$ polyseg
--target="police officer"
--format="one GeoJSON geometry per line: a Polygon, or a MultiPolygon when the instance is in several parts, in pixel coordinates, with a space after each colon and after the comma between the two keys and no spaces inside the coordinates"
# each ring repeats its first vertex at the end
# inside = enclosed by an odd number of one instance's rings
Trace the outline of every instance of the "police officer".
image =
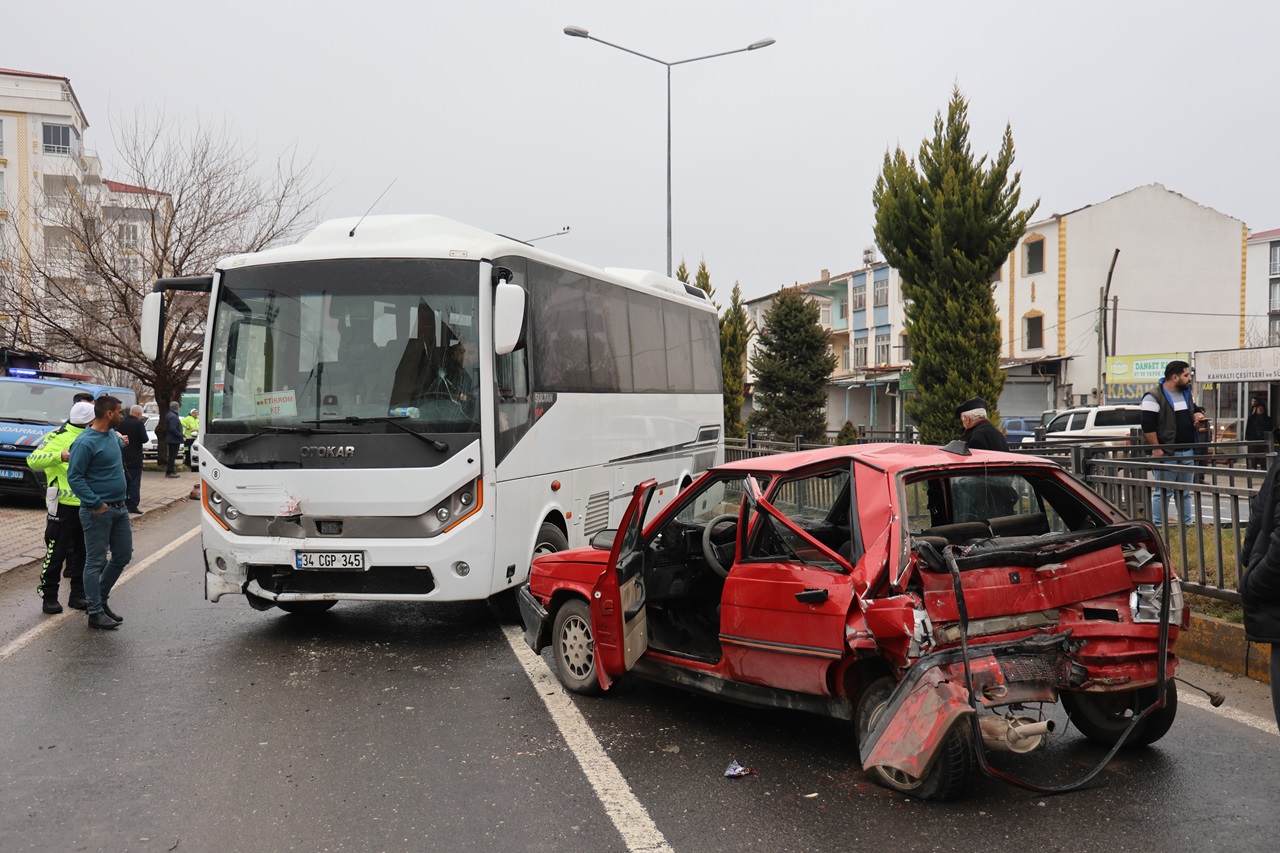
{"type": "Polygon", "coordinates": [[[94,418],[94,408],[92,403],[81,400],[74,403],[70,411],[68,422],[45,437],[39,447],[28,456],[27,465],[35,471],[43,471],[51,492],[56,489],[56,496],[50,506],[45,531],[46,552],[42,563],[38,590],[43,600],[43,612],[47,614],[61,613],[63,608],[58,599],[61,572],[65,566],[70,582],[69,608],[84,610],[87,606],[83,581],[85,551],[79,513],[80,500],[71,490],[66,479],[70,446],[94,418]]]}
{"type": "Polygon", "coordinates": [[[181,418],[181,424],[185,449],[185,465],[188,469],[192,469],[191,461],[192,447],[198,433],[198,409],[193,408],[186,417],[181,418]]]}

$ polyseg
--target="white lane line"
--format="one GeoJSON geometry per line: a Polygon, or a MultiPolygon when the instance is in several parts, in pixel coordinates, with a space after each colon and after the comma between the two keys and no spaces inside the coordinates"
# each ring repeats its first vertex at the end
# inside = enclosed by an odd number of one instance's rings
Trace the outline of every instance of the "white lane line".
{"type": "Polygon", "coordinates": [[[534,654],[525,642],[521,628],[508,625],[503,627],[505,637],[579,764],[629,851],[650,851],[672,853],[672,849],[630,787],[566,692],[540,657],[534,654]]]}
{"type": "MultiPolygon", "coordinates": [[[[28,645],[36,639],[67,620],[78,616],[83,617],[83,611],[67,610],[62,614],[44,619],[40,624],[21,635],[0,649],[0,662],[4,661],[28,645]]],[[[197,526],[146,559],[127,568],[117,581],[116,588],[124,585],[133,577],[183,545],[199,532],[200,528],[197,526]]]]}
{"type": "Polygon", "coordinates": [[[1272,735],[1280,735],[1280,730],[1275,722],[1225,705],[1214,708],[1206,698],[1196,695],[1179,694],[1178,699],[1179,704],[1186,704],[1222,716],[1272,735]]]}

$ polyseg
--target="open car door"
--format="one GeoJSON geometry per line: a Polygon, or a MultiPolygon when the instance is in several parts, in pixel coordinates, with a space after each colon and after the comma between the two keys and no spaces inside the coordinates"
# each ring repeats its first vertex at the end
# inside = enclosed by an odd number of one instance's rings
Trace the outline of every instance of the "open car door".
{"type": "Polygon", "coordinates": [[[648,639],[644,579],[645,552],[641,542],[641,529],[651,499],[656,489],[656,480],[648,479],[635,488],[632,499],[623,516],[618,534],[615,538],[607,567],[594,587],[590,608],[595,637],[597,671],[601,685],[607,689],[614,679],[630,669],[647,648],[648,639]]]}

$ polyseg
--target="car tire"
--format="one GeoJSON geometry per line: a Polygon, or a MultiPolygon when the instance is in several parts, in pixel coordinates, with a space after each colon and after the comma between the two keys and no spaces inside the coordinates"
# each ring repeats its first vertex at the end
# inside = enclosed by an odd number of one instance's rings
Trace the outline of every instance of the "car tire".
{"type": "MultiPolygon", "coordinates": [[[[932,766],[923,778],[914,777],[897,770],[879,766],[870,768],[867,772],[875,784],[921,799],[936,801],[954,800],[968,791],[977,775],[977,760],[969,719],[965,716],[957,719],[947,736],[932,766]]],[[[884,677],[870,684],[859,698],[855,717],[858,743],[862,744],[872,729],[878,716],[886,707],[897,683],[892,677],[884,677]]]]}
{"type": "Polygon", "coordinates": [[[594,637],[589,606],[584,600],[575,598],[565,602],[555,613],[551,643],[554,667],[558,678],[568,691],[581,695],[599,695],[602,691],[597,672],[594,645],[594,637]]]}
{"type": "Polygon", "coordinates": [[[310,601],[276,602],[276,606],[283,611],[292,615],[307,616],[317,615],[327,611],[337,604],[337,600],[323,600],[321,601],[310,601]]]}
{"type": "MultiPolygon", "coordinates": [[[[1107,693],[1062,693],[1061,701],[1071,721],[1084,736],[1098,743],[1113,746],[1128,727],[1133,714],[1155,701],[1157,687],[1153,685],[1128,691],[1107,693]]],[[[1176,683],[1170,678],[1166,683],[1166,704],[1140,721],[1123,745],[1127,748],[1144,747],[1156,742],[1168,732],[1176,716],[1178,704],[1176,683]]]]}
{"type": "Polygon", "coordinates": [[[554,523],[545,522],[540,526],[533,553],[534,558],[546,554],[567,550],[569,546],[566,536],[554,523]]]}

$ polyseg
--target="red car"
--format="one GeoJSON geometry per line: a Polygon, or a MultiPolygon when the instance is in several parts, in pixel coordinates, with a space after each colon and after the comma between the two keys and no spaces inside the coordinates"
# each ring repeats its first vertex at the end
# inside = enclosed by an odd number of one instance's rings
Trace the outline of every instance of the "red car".
{"type": "Polygon", "coordinates": [[[655,485],[651,480],[637,487],[619,531],[601,531],[588,547],[538,557],[520,597],[526,640],[535,651],[552,646],[555,672],[568,690],[596,694],[627,673],[753,705],[798,709],[850,720],[856,730],[863,765],[881,785],[922,798],[945,800],[963,794],[980,768],[989,772],[984,750],[1028,752],[1053,728],[1044,705],[1060,701],[1081,733],[1104,744],[1145,745],[1166,734],[1177,711],[1172,642],[1185,622],[1181,589],[1154,528],[1125,515],[1053,463],[1032,457],[967,449],[957,443],[946,447],[880,444],[781,454],[725,464],[702,475],[646,525],[642,525],[655,485]]]}

